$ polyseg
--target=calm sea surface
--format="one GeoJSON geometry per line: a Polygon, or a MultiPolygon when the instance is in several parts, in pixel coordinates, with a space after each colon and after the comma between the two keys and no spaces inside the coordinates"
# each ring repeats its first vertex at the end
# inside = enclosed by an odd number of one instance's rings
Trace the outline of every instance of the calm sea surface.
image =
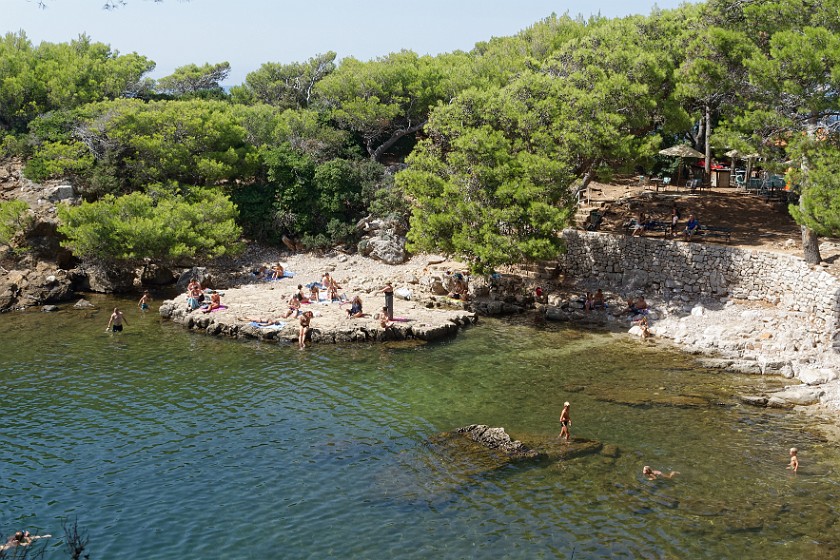
{"type": "Polygon", "coordinates": [[[67,558],[62,548],[62,522],[74,518],[89,535],[91,559],[328,558],[504,559],[561,558],[840,558],[840,450],[815,438],[800,415],[739,406],[735,393],[758,393],[783,381],[698,369],[690,357],[607,333],[486,321],[448,342],[429,345],[317,347],[301,352],[290,346],[222,339],[188,333],[123,300],[129,324],[121,335],[104,333],[113,299],[101,298],[99,312],[65,310],[55,314],[17,313],[0,315],[0,387],[3,395],[0,428],[0,533],[22,528],[53,535],[45,558],[67,558]],[[564,400],[572,401],[573,436],[602,441],[609,452],[553,465],[519,465],[488,471],[442,455],[426,438],[473,422],[503,427],[515,438],[533,442],[559,433],[558,416],[564,400]],[[643,465],[682,473],[673,480],[647,481],[640,476],[643,465]],[[799,446],[802,467],[797,477],[785,470],[788,447],[799,446]]]}

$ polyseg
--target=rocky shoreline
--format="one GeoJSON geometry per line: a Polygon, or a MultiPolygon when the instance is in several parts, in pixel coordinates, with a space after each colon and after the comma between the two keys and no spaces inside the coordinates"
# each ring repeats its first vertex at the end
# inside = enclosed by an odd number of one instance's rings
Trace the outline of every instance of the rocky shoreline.
{"type": "Polygon", "coordinates": [[[195,278],[205,286],[220,292],[223,308],[212,312],[188,309],[186,292],[173,299],[164,301],[159,310],[162,317],[191,329],[218,336],[297,342],[299,327],[297,313],[286,317],[289,311],[288,301],[298,290],[298,286],[317,281],[328,271],[339,283],[344,299],[340,302],[322,301],[302,304],[301,311],[313,311],[309,341],[314,344],[329,343],[379,342],[408,340],[431,341],[455,336],[460,329],[475,323],[479,315],[468,309],[464,302],[447,297],[453,266],[459,266],[441,257],[421,256],[400,265],[386,265],[358,255],[352,256],[341,254],[326,257],[298,254],[283,259],[282,264],[291,276],[271,281],[256,278],[250,272],[238,277],[239,285],[228,289],[204,269],[194,269],[183,274],[179,285],[195,278]],[[394,320],[387,328],[382,328],[378,315],[384,305],[384,295],[379,292],[388,281],[395,287],[394,320]],[[363,317],[349,317],[347,311],[354,296],[361,297],[364,313],[363,317]]]}
{"type": "MultiPolygon", "coordinates": [[[[754,406],[793,410],[813,415],[819,432],[835,441],[840,441],[840,422],[837,413],[840,409],[840,355],[817,345],[807,330],[807,314],[788,311],[766,302],[725,298],[692,304],[647,297],[650,338],[643,339],[645,343],[667,344],[680,351],[698,355],[700,366],[743,374],[780,376],[791,381],[783,389],[766,393],[738,396],[743,404],[754,406]]],[[[636,323],[641,316],[627,314],[625,298],[638,292],[620,293],[616,290],[606,292],[608,304],[607,310],[585,311],[581,295],[595,289],[591,283],[572,282],[549,294],[545,304],[538,306],[538,312],[548,320],[567,321],[582,325],[595,325],[642,339],[640,330],[636,323]]]]}
{"type": "MultiPolygon", "coordinates": [[[[332,272],[348,297],[359,294],[365,303],[366,317],[348,320],[345,310],[349,306],[336,303],[303,306],[314,311],[312,343],[377,342],[412,339],[428,341],[452,336],[461,328],[475,323],[480,315],[503,315],[536,311],[538,320],[565,321],[635,334],[633,318],[625,312],[625,298],[641,294],[642,290],[604,287],[609,307],[605,310],[585,311],[581,295],[598,287],[593,282],[571,278],[546,279],[520,270],[470,280],[470,301],[464,302],[447,298],[454,272],[463,270],[463,264],[437,256],[419,255],[400,265],[389,265],[358,255],[335,254],[325,257],[296,253],[281,262],[296,276],[269,283],[248,281],[240,275],[238,287],[214,286],[223,292],[222,302],[229,308],[214,313],[187,312],[185,295],[162,303],[161,315],[186,327],[216,335],[267,340],[297,340],[297,319],[283,319],[288,298],[302,285],[318,279],[325,272],[332,272]],[[374,317],[384,303],[377,291],[390,280],[399,293],[407,294],[409,299],[395,297],[395,316],[407,319],[385,332],[374,317]],[[253,318],[278,319],[286,325],[261,327],[251,323],[253,318]],[[536,297],[536,285],[541,285],[543,297],[536,297]]],[[[840,406],[840,357],[814,339],[807,312],[786,310],[780,305],[756,299],[740,299],[726,296],[666,299],[645,293],[650,307],[647,315],[653,340],[699,356],[701,366],[748,374],[781,376],[791,381],[784,390],[772,393],[740,396],[745,404],[807,411],[824,416],[833,424],[840,406]]],[[[200,270],[182,274],[182,284],[192,275],[201,274],[200,270]]],[[[210,275],[202,279],[213,283],[210,275]]]]}

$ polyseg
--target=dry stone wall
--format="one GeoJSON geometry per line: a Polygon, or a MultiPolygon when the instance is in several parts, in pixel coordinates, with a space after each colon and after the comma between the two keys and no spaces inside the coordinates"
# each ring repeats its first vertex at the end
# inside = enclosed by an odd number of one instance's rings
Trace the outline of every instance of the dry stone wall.
{"type": "Polygon", "coordinates": [[[568,277],[611,288],[620,293],[644,292],[670,302],[688,305],[698,302],[722,302],[729,298],[764,301],[790,312],[791,320],[804,322],[819,345],[825,349],[840,349],[840,281],[823,269],[806,264],[803,259],[791,255],[729,247],[720,245],[625,236],[566,229],[563,233],[568,251],[559,257],[560,270],[568,277]]]}

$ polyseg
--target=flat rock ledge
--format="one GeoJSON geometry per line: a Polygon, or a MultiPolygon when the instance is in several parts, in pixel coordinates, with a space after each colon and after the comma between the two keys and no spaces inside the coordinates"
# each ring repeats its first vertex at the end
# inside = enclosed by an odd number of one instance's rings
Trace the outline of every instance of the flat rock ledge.
{"type": "Polygon", "coordinates": [[[443,432],[430,437],[427,443],[439,453],[448,457],[451,462],[460,465],[472,474],[501,468],[508,464],[522,462],[545,466],[554,465],[565,461],[587,456],[600,454],[606,457],[617,457],[620,452],[614,447],[609,449],[598,441],[579,438],[574,438],[570,441],[561,440],[557,437],[534,434],[526,438],[527,443],[512,439],[503,427],[492,427],[481,424],[472,424],[447,432],[443,432]]]}
{"type": "MultiPolygon", "coordinates": [[[[313,344],[398,341],[407,340],[432,341],[454,337],[461,328],[475,323],[478,317],[475,313],[461,309],[432,308],[396,298],[394,303],[395,323],[384,330],[372,313],[366,311],[382,309],[382,295],[365,299],[365,317],[349,319],[346,312],[350,304],[328,303],[304,304],[301,309],[314,312],[308,341],[313,344]]],[[[298,342],[299,322],[296,317],[283,318],[288,308],[286,302],[291,292],[263,284],[254,284],[222,291],[222,303],[225,308],[208,313],[188,309],[185,294],[163,302],[159,311],[161,316],[189,329],[217,336],[268,341],[298,342]],[[260,325],[261,322],[279,321],[279,324],[260,325]]]]}

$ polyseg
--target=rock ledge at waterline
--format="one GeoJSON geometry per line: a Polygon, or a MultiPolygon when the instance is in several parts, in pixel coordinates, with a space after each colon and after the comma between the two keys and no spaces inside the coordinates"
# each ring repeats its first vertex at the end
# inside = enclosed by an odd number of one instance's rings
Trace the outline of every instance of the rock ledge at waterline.
{"type": "Polygon", "coordinates": [[[186,327],[213,335],[266,340],[297,341],[299,323],[296,317],[283,318],[288,310],[287,302],[299,285],[318,280],[323,272],[330,272],[342,286],[341,292],[349,298],[358,295],[362,298],[365,314],[363,318],[347,318],[349,304],[329,303],[302,304],[302,310],[314,312],[310,339],[312,343],[380,342],[409,339],[431,341],[454,336],[461,328],[477,321],[476,313],[464,309],[463,303],[447,299],[441,279],[454,264],[439,258],[418,258],[404,265],[384,268],[362,257],[316,259],[310,256],[296,255],[285,259],[286,269],[295,272],[295,277],[271,282],[242,283],[232,288],[216,285],[211,277],[200,277],[203,284],[222,293],[221,302],[227,308],[209,313],[188,310],[185,295],[164,301],[160,308],[161,316],[186,327]],[[394,300],[394,326],[382,329],[379,320],[374,318],[384,304],[384,296],[377,292],[390,280],[398,292],[394,300]],[[276,320],[285,324],[261,327],[254,324],[255,319],[276,320]]]}

